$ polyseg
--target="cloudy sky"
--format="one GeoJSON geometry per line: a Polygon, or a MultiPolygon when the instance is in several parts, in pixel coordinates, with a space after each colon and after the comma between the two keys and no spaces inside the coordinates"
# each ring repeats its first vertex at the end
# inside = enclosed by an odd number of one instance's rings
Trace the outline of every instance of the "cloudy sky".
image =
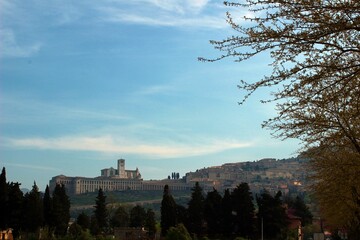
{"type": "Polygon", "coordinates": [[[79,0],[75,1],[15,0],[0,0],[0,167],[5,166],[8,180],[21,182],[23,187],[30,188],[35,180],[42,191],[52,176],[60,175],[94,177],[100,175],[100,169],[116,166],[116,159],[126,158],[126,169],[133,169],[138,167],[144,179],[162,179],[174,172],[186,173],[200,168],[232,162],[252,161],[267,157],[285,158],[294,156],[298,147],[295,141],[282,141],[271,138],[269,131],[261,128],[261,122],[275,114],[274,106],[259,104],[259,99],[267,98],[269,91],[260,91],[242,106],[237,105],[244,94],[236,88],[241,79],[255,81],[271,71],[268,65],[270,59],[265,54],[244,63],[235,63],[232,58],[213,63],[197,62],[198,57],[217,57],[220,53],[209,44],[209,40],[220,40],[235,33],[226,25],[225,12],[230,11],[240,19],[249,13],[223,6],[222,1],[200,0],[79,0]]]}

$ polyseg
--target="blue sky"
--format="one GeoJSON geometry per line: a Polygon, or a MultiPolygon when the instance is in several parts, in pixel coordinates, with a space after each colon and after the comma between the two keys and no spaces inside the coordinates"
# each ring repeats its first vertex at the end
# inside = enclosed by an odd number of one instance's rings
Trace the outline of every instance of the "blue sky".
{"type": "Polygon", "coordinates": [[[30,188],[35,180],[42,191],[52,176],[60,175],[93,177],[100,175],[100,169],[116,166],[116,159],[126,158],[126,169],[133,169],[138,167],[144,179],[163,179],[175,171],[182,175],[189,171],[230,162],[252,161],[267,157],[285,158],[294,156],[299,145],[293,140],[282,141],[271,138],[269,131],[261,128],[262,121],[276,114],[273,104],[259,104],[259,99],[268,98],[270,90],[262,90],[256,93],[242,106],[237,105],[244,94],[236,88],[241,79],[255,81],[271,71],[269,65],[269,56],[265,54],[243,63],[235,63],[232,58],[213,63],[198,62],[197,57],[215,57],[220,54],[209,43],[210,39],[219,40],[235,33],[226,25],[225,12],[231,11],[239,17],[250,14],[242,11],[224,7],[221,1],[199,0],[80,0],[76,1],[14,0],[0,0],[0,167],[6,166],[8,181],[20,181],[23,187],[30,188]]]}

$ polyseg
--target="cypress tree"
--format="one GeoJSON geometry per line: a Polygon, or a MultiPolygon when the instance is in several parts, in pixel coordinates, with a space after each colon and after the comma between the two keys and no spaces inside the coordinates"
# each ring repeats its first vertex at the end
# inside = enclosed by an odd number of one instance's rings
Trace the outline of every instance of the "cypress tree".
{"type": "Polygon", "coordinates": [[[146,217],[146,213],[144,208],[138,205],[137,205],[131,209],[130,214],[130,227],[140,228],[144,226],[146,217]]]}
{"type": "Polygon", "coordinates": [[[149,239],[154,239],[156,232],[156,226],[155,213],[152,209],[148,209],[146,213],[145,228],[147,229],[148,233],[149,239]]]}
{"type": "Polygon", "coordinates": [[[111,218],[110,221],[111,227],[128,227],[129,225],[129,215],[126,211],[124,207],[121,206],[117,208],[114,214],[111,218]]]}
{"type": "Polygon", "coordinates": [[[229,189],[226,189],[221,203],[222,215],[221,219],[221,223],[220,227],[221,227],[223,235],[228,237],[229,236],[232,234],[233,230],[233,224],[232,205],[232,201],[230,191],[229,189]]]}
{"type": "Polygon", "coordinates": [[[96,217],[95,214],[91,216],[90,221],[90,231],[92,235],[97,235],[101,233],[101,229],[100,228],[96,217]]]}
{"type": "Polygon", "coordinates": [[[190,200],[188,204],[188,209],[189,217],[188,228],[190,233],[193,233],[198,235],[202,235],[204,231],[204,198],[202,190],[202,189],[197,181],[192,189],[191,199],[190,200]]]}
{"type": "Polygon", "coordinates": [[[13,234],[16,239],[19,235],[19,231],[21,227],[21,224],[23,216],[22,208],[24,199],[23,194],[23,193],[20,189],[20,183],[11,183],[9,186],[8,205],[9,217],[8,221],[9,223],[9,227],[13,229],[13,234]]]}
{"type": "Polygon", "coordinates": [[[50,228],[55,226],[54,225],[52,219],[53,206],[52,199],[50,193],[49,187],[47,184],[45,191],[43,199],[44,220],[44,225],[50,227],[50,228]]]}
{"type": "Polygon", "coordinates": [[[313,216],[309,209],[305,204],[303,200],[303,199],[298,196],[297,196],[292,206],[295,210],[295,215],[299,217],[301,217],[301,222],[302,226],[305,226],[311,224],[313,216]]]}
{"type": "Polygon", "coordinates": [[[100,231],[105,232],[108,226],[108,212],[106,206],[106,197],[102,189],[100,188],[97,195],[96,200],[95,210],[94,212],[97,224],[100,230],[100,231]]]}
{"type": "Polygon", "coordinates": [[[8,185],[6,181],[6,171],[4,166],[0,175],[0,218],[0,229],[6,229],[8,224],[7,223],[8,213],[8,209],[7,205],[8,201],[8,185]]]}
{"type": "Polygon", "coordinates": [[[65,186],[62,184],[57,184],[55,187],[53,194],[52,201],[52,209],[53,211],[51,217],[52,217],[53,225],[55,228],[55,234],[61,236],[65,235],[68,227],[68,225],[70,218],[70,202],[69,198],[66,193],[65,186]]]}
{"type": "Polygon", "coordinates": [[[255,209],[252,194],[249,187],[247,183],[242,183],[237,186],[231,194],[233,210],[236,214],[235,219],[235,225],[237,230],[236,232],[242,237],[246,238],[250,238],[254,236],[255,228],[254,220],[255,214],[255,209]]]}
{"type": "Polygon", "coordinates": [[[89,216],[83,212],[79,214],[77,218],[77,221],[76,221],[79,226],[81,226],[84,231],[85,231],[90,228],[90,222],[91,224],[89,216]]]}
{"type": "Polygon", "coordinates": [[[263,224],[264,235],[271,239],[276,238],[281,238],[281,231],[287,227],[287,216],[284,207],[282,206],[281,195],[280,190],[274,197],[265,190],[260,196],[256,198],[259,209],[257,214],[259,222],[258,223],[260,227],[262,220],[263,224]]]}
{"type": "Polygon", "coordinates": [[[25,194],[23,207],[24,207],[23,225],[24,229],[28,232],[33,233],[37,232],[39,230],[43,223],[43,208],[42,201],[39,190],[36,184],[36,182],[34,182],[32,189],[29,193],[25,194]]]}
{"type": "Polygon", "coordinates": [[[205,200],[204,212],[205,220],[207,224],[207,232],[210,236],[211,235],[222,233],[221,226],[222,211],[221,204],[222,198],[221,196],[216,189],[212,189],[214,190],[208,193],[205,200]]]}
{"type": "Polygon", "coordinates": [[[176,204],[171,194],[170,193],[169,186],[165,184],[164,188],[163,197],[161,204],[161,234],[162,236],[166,236],[167,231],[171,228],[169,227],[173,227],[176,225],[177,221],[176,208],[176,204]]]}

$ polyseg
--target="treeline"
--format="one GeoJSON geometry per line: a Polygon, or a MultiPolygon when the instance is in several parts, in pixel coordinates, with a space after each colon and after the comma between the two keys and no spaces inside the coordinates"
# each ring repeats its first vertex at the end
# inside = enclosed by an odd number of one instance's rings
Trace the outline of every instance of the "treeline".
{"type": "Polygon", "coordinates": [[[118,207],[113,214],[110,214],[106,205],[106,197],[101,189],[99,189],[95,202],[93,214],[89,216],[83,212],[79,214],[75,222],[70,222],[70,201],[64,185],[58,183],[52,193],[47,185],[44,194],[40,192],[35,182],[31,191],[24,195],[20,188],[20,183],[6,182],[6,171],[3,167],[0,177],[0,230],[12,229],[12,234],[15,239],[50,239],[54,240],[59,239],[105,239],[107,235],[113,236],[114,228],[121,227],[145,228],[148,239],[154,239],[156,231],[156,226],[155,213],[150,209],[145,210],[142,206],[135,206],[129,211],[123,207],[118,207]]]}
{"type": "Polygon", "coordinates": [[[76,222],[71,225],[69,232],[72,237],[78,239],[92,239],[91,236],[93,236],[97,239],[101,239],[105,236],[114,236],[114,229],[119,228],[125,228],[129,227],[135,229],[144,229],[144,236],[148,239],[154,239],[156,232],[156,227],[155,212],[151,209],[146,209],[141,206],[137,205],[128,210],[128,208],[121,206],[117,207],[111,214],[107,206],[106,197],[102,189],[99,189],[97,197],[96,197],[94,214],[90,216],[83,212],[78,215],[76,222]]]}
{"type": "Polygon", "coordinates": [[[34,239],[103,239],[107,236],[114,236],[114,230],[129,227],[135,229],[143,229],[143,239],[155,239],[156,234],[160,235],[162,239],[182,239],[186,240],[197,239],[257,239],[263,234],[266,239],[290,239],[292,234],[294,238],[297,232],[288,230],[289,222],[287,210],[291,209],[294,215],[299,216],[303,226],[312,223],[312,215],[300,197],[293,199],[285,199],[280,192],[273,196],[265,190],[254,198],[247,183],[242,183],[232,190],[225,190],[222,195],[216,190],[205,193],[197,182],[192,189],[190,199],[187,206],[176,204],[168,185],[165,185],[160,210],[160,224],[156,223],[155,212],[151,209],[146,209],[138,205],[131,208],[120,206],[110,211],[104,192],[100,188],[95,201],[93,213],[89,215],[83,212],[78,215],[74,222],[70,224],[70,201],[63,184],[57,184],[51,195],[48,185],[44,194],[40,193],[38,187],[34,184],[31,191],[24,195],[19,187],[20,183],[6,182],[5,168],[3,168],[0,177],[0,229],[4,230],[9,228],[13,229],[14,238],[34,239]]]}
{"type": "Polygon", "coordinates": [[[6,182],[6,171],[3,167],[0,177],[0,229],[5,230],[11,228],[14,238],[31,239],[39,239],[41,234],[43,239],[54,239],[54,235],[61,236],[65,236],[67,233],[70,216],[69,212],[70,208],[70,202],[69,198],[66,194],[65,187],[57,184],[51,196],[49,188],[47,185],[44,195],[40,192],[35,182],[30,192],[29,192],[24,195],[20,188],[20,183],[6,182]],[[40,228],[43,231],[40,233],[40,228]]]}
{"type": "Polygon", "coordinates": [[[167,239],[204,239],[208,238],[215,239],[259,239],[261,235],[266,236],[265,239],[295,239],[297,235],[296,230],[291,231],[289,228],[290,220],[287,213],[290,211],[295,215],[300,218],[303,226],[307,225],[312,223],[312,215],[302,199],[298,197],[295,199],[284,198],[280,191],[273,196],[268,192],[264,190],[261,194],[256,196],[255,202],[252,194],[247,183],[242,183],[236,187],[233,191],[226,190],[222,196],[216,189],[205,194],[197,182],[192,189],[191,198],[187,207],[177,205],[171,194],[168,186],[165,186],[161,208],[161,235],[167,239]]]}

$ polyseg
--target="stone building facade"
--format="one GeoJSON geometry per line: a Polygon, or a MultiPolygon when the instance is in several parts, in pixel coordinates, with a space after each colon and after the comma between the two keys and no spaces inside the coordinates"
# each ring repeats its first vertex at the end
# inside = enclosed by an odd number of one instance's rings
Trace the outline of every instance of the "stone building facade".
{"type": "Polygon", "coordinates": [[[190,190],[193,186],[186,183],[182,180],[155,180],[145,181],[142,179],[138,168],[135,170],[125,170],[125,159],[118,159],[117,169],[112,168],[112,167],[101,170],[101,176],[93,178],[81,177],[70,177],[62,175],[55,176],[50,180],[49,185],[50,189],[53,190],[57,184],[64,184],[68,194],[74,195],[87,193],[90,192],[97,192],[100,188],[104,191],[112,191],[135,190],[162,190],[166,184],[174,191],[185,190],[190,190]]]}

